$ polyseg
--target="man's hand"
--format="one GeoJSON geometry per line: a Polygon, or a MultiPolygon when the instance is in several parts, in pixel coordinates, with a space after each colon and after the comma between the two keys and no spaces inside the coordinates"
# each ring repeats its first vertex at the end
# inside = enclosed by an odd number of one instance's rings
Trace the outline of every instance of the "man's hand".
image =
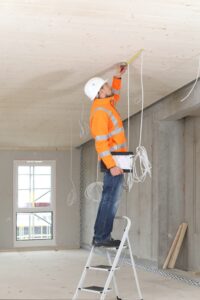
{"type": "Polygon", "coordinates": [[[123,174],[123,170],[120,168],[116,166],[110,169],[110,171],[112,176],[115,176],[123,174]]]}
{"type": "Polygon", "coordinates": [[[126,62],[122,63],[121,63],[118,68],[119,68],[118,72],[115,76],[115,77],[120,78],[121,78],[122,75],[126,72],[127,68],[127,66],[128,66],[126,62]]]}

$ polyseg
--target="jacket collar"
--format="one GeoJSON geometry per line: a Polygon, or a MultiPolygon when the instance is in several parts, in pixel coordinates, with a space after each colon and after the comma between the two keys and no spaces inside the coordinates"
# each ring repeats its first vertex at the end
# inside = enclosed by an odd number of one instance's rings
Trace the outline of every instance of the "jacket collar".
{"type": "Polygon", "coordinates": [[[110,96],[112,97],[102,98],[104,99],[95,98],[94,103],[94,105],[99,105],[97,106],[101,105],[104,105],[109,104],[114,105],[112,103],[114,99],[114,96],[110,96]]]}

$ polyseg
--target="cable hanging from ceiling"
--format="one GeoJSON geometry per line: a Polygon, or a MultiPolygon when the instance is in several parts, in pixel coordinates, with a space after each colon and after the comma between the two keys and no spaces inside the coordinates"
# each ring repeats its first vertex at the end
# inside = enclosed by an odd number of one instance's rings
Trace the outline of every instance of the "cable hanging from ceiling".
{"type": "MultiPolygon", "coordinates": [[[[134,182],[138,183],[140,182],[144,182],[148,174],[151,178],[151,169],[152,167],[150,162],[148,158],[147,152],[144,146],[142,146],[142,142],[143,122],[144,100],[144,94],[143,73],[143,52],[141,52],[141,59],[140,72],[141,94],[141,115],[140,122],[139,143],[137,149],[136,147],[136,152],[133,158],[132,172],[129,173],[127,177],[127,185],[130,192],[134,182]]],[[[128,92],[128,148],[130,143],[130,141],[129,143],[130,135],[130,78],[130,72],[129,63],[128,65],[128,82],[127,86],[128,92]]]]}
{"type": "Polygon", "coordinates": [[[82,102],[82,106],[80,118],[79,122],[80,130],[80,138],[83,138],[88,136],[89,134],[89,126],[87,122],[85,120],[85,106],[84,102],[82,102]]]}
{"type": "Polygon", "coordinates": [[[184,102],[188,97],[189,99],[189,97],[193,91],[196,86],[197,83],[200,75],[200,55],[199,57],[198,66],[197,75],[194,83],[191,89],[185,97],[180,100],[180,102],[184,102]]]}
{"type": "Polygon", "coordinates": [[[67,204],[68,206],[72,206],[77,200],[77,193],[75,184],[73,178],[73,150],[72,133],[72,116],[70,119],[70,177],[71,189],[68,194],[67,197],[67,204]]]}

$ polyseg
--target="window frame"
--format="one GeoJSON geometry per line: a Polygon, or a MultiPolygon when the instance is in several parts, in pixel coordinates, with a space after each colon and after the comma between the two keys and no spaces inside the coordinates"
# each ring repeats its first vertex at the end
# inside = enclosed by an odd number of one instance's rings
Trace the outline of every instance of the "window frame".
{"type": "Polygon", "coordinates": [[[13,241],[14,247],[30,247],[51,246],[56,246],[56,161],[54,160],[14,160],[13,165],[13,241]],[[42,207],[18,208],[18,166],[51,166],[51,201],[50,206],[42,207]],[[41,239],[29,240],[23,241],[17,240],[17,213],[33,213],[52,212],[52,224],[53,228],[52,233],[52,239],[40,240],[41,239]]]}

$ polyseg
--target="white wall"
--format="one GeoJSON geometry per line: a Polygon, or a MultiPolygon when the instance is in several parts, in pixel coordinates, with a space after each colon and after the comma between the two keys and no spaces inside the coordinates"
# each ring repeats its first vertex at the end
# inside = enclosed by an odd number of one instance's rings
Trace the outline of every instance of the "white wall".
{"type": "Polygon", "coordinates": [[[74,150],[73,161],[73,177],[77,191],[77,202],[72,206],[67,206],[67,195],[71,189],[69,169],[70,167],[70,151],[0,151],[0,250],[9,249],[13,249],[13,160],[56,160],[56,236],[57,248],[79,248],[80,233],[79,190],[80,166],[80,150],[74,150]]]}

